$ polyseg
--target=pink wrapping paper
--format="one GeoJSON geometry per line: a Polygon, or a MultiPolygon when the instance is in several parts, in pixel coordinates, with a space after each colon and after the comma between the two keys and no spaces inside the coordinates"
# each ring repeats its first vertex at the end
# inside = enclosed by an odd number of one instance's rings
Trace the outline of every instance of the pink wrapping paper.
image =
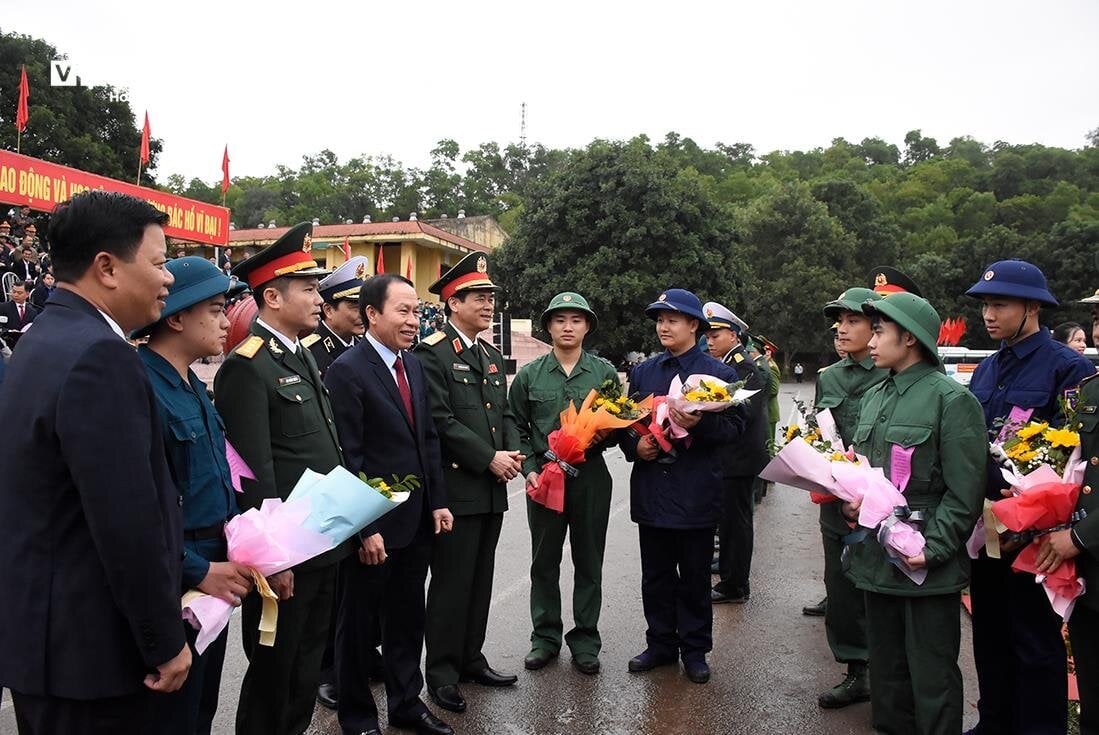
{"type": "MultiPolygon", "coordinates": [[[[290,568],[329,550],[333,543],[328,537],[301,527],[310,513],[310,504],[308,500],[286,502],[276,499],[265,499],[260,508],[254,508],[234,517],[226,524],[225,531],[229,560],[254,568],[266,577],[290,568]]],[[[188,603],[183,610],[183,618],[199,631],[195,648],[201,654],[226,626],[232,613],[232,605],[218,597],[203,595],[188,603]]]]}
{"type": "Polygon", "coordinates": [[[800,438],[788,443],[780,449],[759,475],[761,479],[795,487],[811,492],[825,493],[842,497],[843,490],[833,477],[832,468],[833,462],[800,438]]]}

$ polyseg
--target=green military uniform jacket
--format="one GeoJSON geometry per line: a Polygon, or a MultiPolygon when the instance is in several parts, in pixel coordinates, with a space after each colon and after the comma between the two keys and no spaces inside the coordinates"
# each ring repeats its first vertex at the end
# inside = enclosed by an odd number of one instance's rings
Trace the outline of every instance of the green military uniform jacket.
{"type": "MultiPolygon", "coordinates": [[[[256,480],[241,478],[243,492],[237,497],[241,511],[260,506],[265,498],[286,499],[306,468],[324,474],[342,464],[342,457],[327,393],[309,350],[302,348],[304,359],[290,351],[277,337],[258,323],[251,325],[251,336],[234,349],[216,373],[214,386],[216,407],[225,422],[227,438],[256,475],[256,480]]],[[[351,552],[352,545],[346,544],[298,566],[302,569],[318,569],[339,560],[351,552]]]]}
{"type": "MultiPolygon", "coordinates": [[[[769,369],[769,375],[767,380],[768,386],[768,419],[769,423],[774,424],[778,422],[780,418],[779,394],[781,385],[780,369],[776,362],[766,357],[760,359],[766,364],[769,369]]],[[[771,440],[775,439],[772,435],[771,440]]]]}
{"type": "MultiPolygon", "coordinates": [[[[885,380],[889,374],[888,370],[876,368],[868,354],[862,361],[856,361],[847,356],[820,371],[817,379],[814,405],[816,410],[829,409],[846,448],[853,443],[862,397],[869,389],[885,380]]],[[[852,530],[842,514],[841,502],[825,503],[820,506],[820,522],[823,532],[837,538],[844,536],[852,530]]]]}
{"type": "MultiPolygon", "coordinates": [[[[583,350],[581,356],[570,375],[566,376],[553,352],[536,359],[522,368],[513,381],[510,393],[510,405],[518,426],[519,448],[526,457],[523,464],[523,473],[540,472],[546,462],[544,455],[548,448],[548,435],[560,426],[560,414],[572,401],[578,409],[592,389],[597,389],[607,380],[618,381],[618,374],[612,364],[583,350]]],[[[588,449],[585,462],[579,466],[580,474],[575,478],[566,478],[567,489],[577,489],[590,485],[590,481],[595,478],[609,479],[601,453],[606,445],[596,445],[588,449]]]]}
{"type": "Polygon", "coordinates": [[[926,540],[924,552],[929,575],[919,587],[889,561],[885,551],[872,534],[862,543],[851,545],[849,577],[861,590],[904,596],[925,596],[958,592],[969,582],[970,562],[965,545],[983,506],[987,449],[986,431],[981,405],[967,389],[922,361],[898,374],[892,374],[864,395],[855,434],[855,448],[890,477],[892,445],[915,448],[911,458],[911,478],[903,490],[910,511],[922,511],[927,518],[919,527],[926,540]]]}
{"type": "Polygon", "coordinates": [[[1087,510],[1088,516],[1074,525],[1074,542],[1083,547],[1080,554],[1076,559],[1077,573],[1085,579],[1086,591],[1077,603],[1099,612],[1099,380],[1096,375],[1085,379],[1081,383],[1077,406],[1077,416],[1081,423],[1081,455],[1086,463],[1082,489],[1078,497],[1077,509],[1087,510]]]}
{"type": "Polygon", "coordinates": [[[427,337],[414,349],[423,366],[431,395],[432,413],[440,439],[450,511],[456,516],[504,512],[507,508],[507,485],[498,481],[488,468],[497,451],[519,449],[519,438],[514,417],[508,404],[504,357],[495,347],[480,338],[468,349],[453,325],[448,323],[443,330],[427,337]]]}

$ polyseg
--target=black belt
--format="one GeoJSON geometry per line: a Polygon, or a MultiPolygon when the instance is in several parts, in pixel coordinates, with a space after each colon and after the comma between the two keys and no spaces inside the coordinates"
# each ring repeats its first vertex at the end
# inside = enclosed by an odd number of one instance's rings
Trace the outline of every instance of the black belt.
{"type": "Polygon", "coordinates": [[[185,530],[183,535],[185,540],[198,541],[223,538],[224,532],[224,523],[218,523],[204,528],[189,530],[185,530]]]}

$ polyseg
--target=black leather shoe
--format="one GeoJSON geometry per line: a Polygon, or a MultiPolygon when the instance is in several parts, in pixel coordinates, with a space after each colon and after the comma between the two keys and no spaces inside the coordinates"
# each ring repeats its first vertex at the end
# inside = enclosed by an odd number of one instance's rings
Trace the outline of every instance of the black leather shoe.
{"type": "Polygon", "coordinates": [[[710,678],[710,670],[705,660],[699,661],[684,661],[684,668],[687,676],[690,681],[697,684],[703,684],[708,682],[710,678]]]}
{"type": "Polygon", "coordinates": [[[803,615],[810,616],[825,616],[827,607],[827,597],[826,597],[815,605],[802,607],[803,615]]]}
{"type": "Polygon", "coordinates": [[[646,672],[658,667],[667,665],[674,664],[676,660],[674,656],[661,655],[655,654],[647,650],[631,659],[628,664],[628,670],[635,673],[646,672]]]}
{"type": "Polygon", "coordinates": [[[511,686],[517,682],[517,676],[496,671],[487,665],[484,669],[479,672],[472,672],[464,674],[460,679],[461,682],[470,682],[479,684],[484,686],[501,687],[511,686]]]}
{"type": "Polygon", "coordinates": [[[547,665],[550,661],[558,656],[558,652],[553,652],[543,649],[537,648],[531,650],[524,659],[524,667],[528,670],[538,670],[547,665]]]}
{"type": "Polygon", "coordinates": [[[425,712],[414,718],[389,717],[389,725],[401,729],[412,730],[423,735],[455,735],[452,727],[429,712],[425,712]]]}
{"type": "Polygon", "coordinates": [[[336,686],[330,683],[323,683],[318,686],[316,698],[319,704],[331,710],[336,710],[338,705],[338,698],[336,686]]]}
{"type": "Polygon", "coordinates": [[[459,689],[456,685],[445,685],[437,688],[428,687],[428,692],[432,700],[441,708],[454,712],[460,713],[466,711],[466,703],[459,689]]]}
{"type": "Polygon", "coordinates": [[[747,602],[750,596],[746,595],[728,596],[712,588],[711,593],[711,604],[717,604],[730,603],[743,604],[747,602]]]}

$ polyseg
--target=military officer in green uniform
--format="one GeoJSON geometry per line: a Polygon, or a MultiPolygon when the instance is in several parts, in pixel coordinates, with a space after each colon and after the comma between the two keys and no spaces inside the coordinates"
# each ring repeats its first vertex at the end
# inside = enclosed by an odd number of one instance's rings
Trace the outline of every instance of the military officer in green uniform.
{"type": "MultiPolygon", "coordinates": [[[[868,700],[870,696],[867,668],[868,657],[865,624],[865,609],[863,595],[843,573],[841,561],[845,538],[851,531],[838,502],[823,502],[820,506],[820,523],[824,548],[826,601],[817,606],[823,608],[828,644],[837,662],[848,665],[845,680],[818,696],[818,703],[824,708],[837,708],[868,700]]],[[[824,307],[824,316],[836,322],[836,346],[844,353],[842,359],[818,373],[814,405],[817,410],[829,409],[845,446],[852,444],[862,396],[867,390],[887,378],[888,370],[876,368],[870,357],[869,342],[872,336],[870,319],[861,311],[863,302],[881,297],[868,288],[852,287],[824,307]]]]}
{"type": "Polygon", "coordinates": [[[320,294],[323,300],[321,321],[314,333],[302,339],[302,344],[312,353],[322,377],[330,364],[360,339],[365,332],[365,327],[359,311],[359,291],[366,273],[367,257],[355,256],[341,265],[319,282],[320,294]]]}
{"type": "MultiPolygon", "coordinates": [[[[938,370],[937,342],[941,321],[930,303],[912,293],[895,293],[863,305],[864,312],[874,320],[870,354],[877,369],[887,370],[887,377],[864,394],[855,433],[855,446],[903,492],[907,504],[894,510],[894,515],[919,529],[926,542],[922,551],[906,558],[891,552],[879,541],[887,531],[870,532],[862,541],[849,546],[849,577],[866,596],[873,725],[880,733],[954,735],[962,730],[962,678],[958,663],[960,643],[959,594],[969,581],[970,563],[965,544],[983,505],[987,444],[982,407],[966,388],[938,370]],[[919,585],[909,574],[927,574],[919,585]]],[[[857,504],[842,504],[846,518],[857,519],[857,504]]]]}
{"type": "Polygon", "coordinates": [[[1039,554],[1039,570],[1051,574],[1064,560],[1075,559],[1077,574],[1084,579],[1086,592],[1076,603],[1068,622],[1069,633],[1080,698],[1080,732],[1084,735],[1099,734],[1099,378],[1099,374],[1082,379],[1076,403],[1077,418],[1080,422],[1081,456],[1086,462],[1084,476],[1076,507],[1076,521],[1072,528],[1051,533],[1043,542],[1039,554]]]}
{"type": "MultiPolygon", "coordinates": [[[[256,476],[256,480],[242,479],[241,510],[258,507],[265,498],[286,498],[306,468],[325,474],[343,461],[326,392],[312,356],[297,339],[297,334],[317,328],[320,300],[317,277],[327,272],[317,266],[310,253],[312,226],[304,222],[288,230],[277,242],[234,267],[234,275],[248,282],[259,308],[249,336],[226,359],[215,377],[215,404],[225,423],[227,437],[256,476]]],[[[241,623],[244,649],[249,662],[241,688],[236,721],[236,732],[260,735],[299,735],[310,725],[334,596],[336,565],[352,548],[346,544],[269,579],[280,598],[277,636],[273,647],[258,645],[261,598],[254,592],[244,599],[241,623]]]]}
{"type": "MultiPolygon", "coordinates": [[[[574,628],[563,636],[571,651],[573,665],[582,673],[595,674],[600,668],[601,639],[598,628],[601,604],[602,568],[613,484],[602,455],[607,444],[598,440],[588,451],[576,477],[566,477],[564,513],[559,513],[527,498],[527,512],[532,544],[530,608],[532,621],[531,648],[523,663],[528,670],[540,669],[558,655],[562,642],[561,596],[559,582],[563,544],[568,533],[574,569],[573,614],[574,628]]],[[[540,470],[547,463],[548,435],[560,426],[560,414],[572,403],[579,407],[591,390],[598,389],[606,381],[620,381],[612,364],[582,349],[584,340],[597,326],[597,318],[584,297],[574,292],[557,293],[541,316],[541,327],[552,337],[553,351],[524,366],[512,382],[509,401],[517,422],[527,488],[537,487],[540,470]]]]}
{"type": "Polygon", "coordinates": [[[515,421],[508,404],[504,356],[478,334],[491,326],[497,288],[489,278],[487,254],[474,252],[462,259],[428,289],[441,297],[449,321],[443,330],[426,337],[414,350],[424,367],[431,399],[433,416],[440,439],[449,506],[456,519],[452,533],[439,537],[433,547],[425,633],[426,651],[426,679],[429,693],[438,706],[460,713],[466,704],[457,685],[461,681],[490,686],[511,686],[518,678],[492,669],[482,652],[488,620],[496,549],[507,504],[507,482],[521,473],[523,460],[515,421]]]}

